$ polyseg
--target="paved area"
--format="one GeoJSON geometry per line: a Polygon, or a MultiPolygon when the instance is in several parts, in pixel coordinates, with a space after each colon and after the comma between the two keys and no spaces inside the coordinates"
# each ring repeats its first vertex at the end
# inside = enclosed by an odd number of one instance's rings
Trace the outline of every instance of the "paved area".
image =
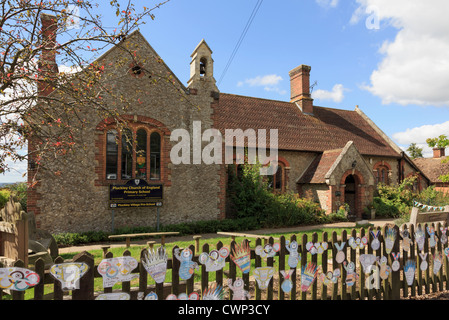
{"type": "MultiPolygon", "coordinates": [[[[338,223],[304,226],[300,226],[284,228],[261,229],[259,230],[246,231],[243,233],[261,235],[277,233],[291,233],[319,229],[328,227],[335,228],[349,228],[356,227],[356,222],[340,222],[338,223]]],[[[111,247],[125,247],[125,241],[121,242],[114,241],[114,242],[97,243],[89,245],[77,246],[62,248],[58,249],[60,254],[65,253],[88,251],[101,249],[102,246],[107,245],[111,247]]],[[[374,225],[374,227],[382,227],[387,224],[394,224],[394,219],[376,219],[374,220],[368,220],[369,223],[374,225]]],[[[166,237],[166,243],[185,241],[193,241],[193,234],[188,236],[180,236],[166,237]]],[[[207,234],[201,234],[202,240],[207,239],[211,239],[224,236],[213,233],[209,233],[207,234]]],[[[131,246],[136,245],[145,245],[152,239],[147,239],[145,240],[139,240],[131,241],[131,246]]],[[[158,242],[159,238],[155,240],[158,242]]]]}

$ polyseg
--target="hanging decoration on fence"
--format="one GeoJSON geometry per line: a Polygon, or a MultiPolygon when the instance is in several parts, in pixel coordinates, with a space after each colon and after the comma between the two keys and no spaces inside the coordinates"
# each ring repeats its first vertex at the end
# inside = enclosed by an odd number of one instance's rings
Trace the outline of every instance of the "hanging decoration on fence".
{"type": "Polygon", "coordinates": [[[433,254],[433,272],[436,276],[440,270],[442,266],[443,260],[443,256],[441,252],[440,252],[433,254]]]}
{"type": "Polygon", "coordinates": [[[444,253],[448,259],[449,261],[449,247],[444,249],[444,253]]]}
{"type": "Polygon", "coordinates": [[[15,267],[8,267],[6,268],[0,268],[0,289],[6,289],[16,291],[24,291],[31,287],[36,286],[40,281],[40,276],[33,271],[25,268],[15,267]]]}
{"type": "Polygon", "coordinates": [[[412,286],[414,281],[416,266],[416,262],[412,260],[408,260],[405,265],[404,268],[404,272],[407,284],[409,285],[407,286],[412,286]]]}
{"type": "Polygon", "coordinates": [[[200,296],[199,295],[197,292],[193,292],[188,295],[186,293],[182,293],[177,296],[178,295],[172,294],[171,294],[166,297],[166,300],[200,300],[200,296]]]}
{"type": "Polygon", "coordinates": [[[204,291],[202,296],[202,300],[224,300],[226,293],[223,287],[217,284],[218,283],[213,283],[204,291]]]}
{"type": "Polygon", "coordinates": [[[301,258],[298,252],[298,245],[297,241],[293,241],[290,243],[287,239],[286,244],[286,248],[289,253],[288,262],[287,262],[291,269],[292,268],[296,268],[301,259],[301,258]]]}
{"type": "Polygon", "coordinates": [[[236,244],[231,255],[231,258],[236,265],[240,268],[244,275],[250,272],[250,250],[248,242],[245,242],[240,245],[236,244]]]}
{"type": "Polygon", "coordinates": [[[335,246],[338,252],[337,251],[336,258],[336,262],[340,264],[344,262],[346,257],[345,254],[345,252],[343,250],[345,246],[346,242],[342,242],[340,245],[337,243],[335,243],[335,246]]]}
{"type": "Polygon", "coordinates": [[[363,270],[364,273],[367,274],[371,272],[371,266],[375,264],[377,260],[377,258],[375,255],[371,254],[361,254],[359,258],[360,263],[362,264],[363,270]]]}
{"type": "Polygon", "coordinates": [[[254,270],[254,274],[253,275],[255,279],[257,282],[259,289],[264,290],[268,288],[269,283],[273,276],[275,272],[275,268],[273,267],[259,267],[254,270]]]}
{"type": "Polygon", "coordinates": [[[435,247],[438,240],[437,236],[435,234],[435,228],[432,226],[427,226],[426,228],[427,232],[429,235],[429,245],[431,248],[435,247]]]}
{"type": "Polygon", "coordinates": [[[288,293],[292,290],[293,286],[293,284],[291,278],[292,275],[295,270],[294,269],[291,269],[287,270],[281,270],[280,272],[284,280],[283,281],[281,285],[281,288],[284,293],[288,293]]]}
{"type": "Polygon", "coordinates": [[[441,234],[440,241],[442,245],[445,245],[447,243],[448,239],[447,235],[446,234],[446,233],[448,229],[447,227],[440,227],[441,234]]]}
{"type": "Polygon", "coordinates": [[[144,300],[158,300],[158,297],[156,293],[152,292],[148,293],[145,297],[144,300]]]}
{"type": "Polygon", "coordinates": [[[371,243],[371,248],[374,250],[378,250],[380,247],[380,242],[378,238],[380,234],[380,230],[375,231],[377,232],[371,231],[370,232],[370,233],[373,237],[373,241],[371,243]]]}
{"type": "Polygon", "coordinates": [[[98,272],[103,278],[103,287],[106,288],[112,287],[115,283],[119,282],[130,281],[138,277],[140,275],[130,273],[139,265],[136,259],[130,256],[122,256],[113,258],[103,259],[100,263],[97,268],[98,272]]]}
{"type": "Polygon", "coordinates": [[[404,251],[409,252],[411,243],[410,234],[408,230],[403,230],[405,231],[400,232],[400,234],[402,238],[402,247],[404,251]]]}
{"type": "Polygon", "coordinates": [[[393,248],[396,238],[396,230],[393,228],[388,228],[386,232],[385,243],[386,253],[389,254],[390,254],[393,248]]]}
{"type": "Polygon", "coordinates": [[[105,293],[98,295],[96,299],[94,300],[130,300],[130,296],[128,293],[122,292],[118,292],[116,293],[105,293]]]}
{"type": "Polygon", "coordinates": [[[397,271],[400,269],[400,261],[399,263],[400,256],[400,252],[396,252],[398,253],[391,253],[393,257],[394,260],[391,267],[392,267],[392,270],[396,272],[397,271]]]}
{"type": "Polygon", "coordinates": [[[205,265],[207,273],[208,272],[212,272],[220,270],[225,266],[226,259],[229,255],[230,254],[230,250],[226,247],[222,247],[222,248],[218,250],[213,250],[209,252],[211,253],[204,252],[199,255],[198,260],[201,264],[205,265]]]}
{"type": "Polygon", "coordinates": [[[89,267],[86,263],[80,262],[70,262],[66,263],[62,263],[53,265],[50,269],[50,274],[57,280],[61,283],[62,290],[66,291],[69,290],[74,290],[79,289],[79,283],[82,276],[88,271],[89,267]]]}
{"type": "Polygon", "coordinates": [[[243,300],[250,299],[250,295],[249,292],[244,289],[244,282],[241,278],[237,278],[233,283],[232,279],[228,279],[228,286],[231,291],[232,289],[233,294],[232,296],[232,300],[243,300]]]}
{"type": "Polygon", "coordinates": [[[353,237],[349,238],[348,243],[349,246],[353,249],[358,249],[356,248],[363,249],[364,247],[368,242],[368,238],[365,236],[361,238],[359,237],[353,237]]]}
{"type": "Polygon", "coordinates": [[[308,290],[315,280],[317,278],[318,268],[316,264],[312,262],[310,262],[306,265],[302,266],[301,271],[301,291],[305,292],[308,290]]]}
{"type": "Polygon", "coordinates": [[[143,258],[141,260],[142,264],[147,272],[148,272],[157,284],[165,282],[167,267],[167,263],[168,257],[164,246],[162,246],[157,249],[157,251],[150,249],[144,252],[143,258]]]}
{"type": "Polygon", "coordinates": [[[391,268],[388,264],[388,260],[387,257],[383,256],[382,257],[382,258],[377,257],[377,264],[379,265],[380,271],[380,277],[383,281],[384,280],[388,279],[392,269],[391,268]]]}
{"type": "Polygon", "coordinates": [[[338,278],[341,276],[341,272],[340,269],[336,269],[332,272],[333,271],[327,271],[329,272],[320,274],[320,277],[324,285],[328,285],[330,283],[336,284],[338,282],[338,278]]]}
{"type": "Polygon", "coordinates": [[[323,254],[328,248],[328,243],[326,242],[320,242],[312,243],[314,242],[309,242],[306,244],[306,248],[312,255],[317,254],[323,254]]]}
{"type": "Polygon", "coordinates": [[[421,257],[420,270],[423,271],[427,270],[428,266],[427,257],[428,253],[419,253],[420,259],[421,257]]]}
{"type": "Polygon", "coordinates": [[[349,262],[345,261],[344,260],[343,265],[347,273],[345,282],[348,287],[352,287],[356,282],[359,277],[355,270],[356,266],[355,266],[354,262],[349,262]]]}
{"type": "Polygon", "coordinates": [[[425,238],[425,234],[421,227],[421,225],[418,225],[418,227],[416,231],[415,232],[415,239],[418,245],[419,250],[422,251],[424,248],[425,238]]]}
{"type": "Polygon", "coordinates": [[[445,209],[445,207],[441,206],[435,206],[425,205],[419,202],[415,201],[414,202],[414,207],[420,208],[429,212],[432,211],[444,211],[445,209]]]}
{"type": "Polygon", "coordinates": [[[265,259],[274,257],[276,254],[280,249],[280,244],[278,243],[274,243],[273,245],[269,244],[267,244],[263,246],[260,245],[255,248],[255,253],[261,257],[261,258],[265,259]]]}
{"type": "Polygon", "coordinates": [[[188,248],[183,249],[181,253],[179,252],[179,248],[175,248],[174,251],[174,255],[176,259],[180,261],[179,274],[180,278],[184,280],[188,280],[189,279],[193,276],[195,269],[196,269],[200,268],[196,262],[192,261],[193,257],[193,251],[188,248]]]}

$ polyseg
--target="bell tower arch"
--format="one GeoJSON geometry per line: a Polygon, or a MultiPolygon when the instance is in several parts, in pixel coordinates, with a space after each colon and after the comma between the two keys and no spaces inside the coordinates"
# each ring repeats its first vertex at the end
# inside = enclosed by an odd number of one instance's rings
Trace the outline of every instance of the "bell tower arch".
{"type": "Polygon", "coordinates": [[[188,82],[188,88],[197,88],[200,86],[211,85],[213,90],[218,91],[216,87],[216,81],[214,78],[213,68],[214,62],[212,58],[212,51],[203,38],[191,55],[192,59],[190,65],[190,78],[188,82]]]}

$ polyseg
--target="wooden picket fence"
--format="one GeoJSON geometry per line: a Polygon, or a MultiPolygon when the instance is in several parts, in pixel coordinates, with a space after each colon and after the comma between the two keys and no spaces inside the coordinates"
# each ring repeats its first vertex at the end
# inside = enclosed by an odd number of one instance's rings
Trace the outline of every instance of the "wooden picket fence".
{"type": "MultiPolygon", "coordinates": [[[[129,293],[132,299],[137,299],[139,291],[145,295],[154,291],[161,301],[171,293],[177,295],[183,292],[189,294],[195,291],[201,294],[212,282],[227,288],[227,279],[243,278],[245,289],[251,293],[251,299],[262,300],[398,300],[404,297],[412,297],[428,293],[449,290],[449,273],[448,258],[444,258],[443,265],[437,274],[433,273],[432,256],[438,252],[444,253],[444,249],[448,247],[448,243],[442,244],[440,240],[434,248],[429,246],[429,236],[426,231],[424,249],[420,252],[415,239],[415,226],[411,225],[409,230],[411,243],[409,252],[404,250],[399,228],[391,226],[397,231],[392,253],[400,252],[400,270],[391,272],[387,280],[381,280],[380,287],[369,289],[364,282],[371,276],[363,272],[359,257],[363,254],[373,254],[379,257],[388,257],[388,265],[392,266],[393,256],[386,253],[385,238],[388,226],[382,228],[354,229],[348,234],[344,229],[339,237],[335,231],[331,235],[324,231],[319,239],[317,232],[310,237],[305,234],[292,235],[288,240],[283,236],[279,237],[280,249],[274,258],[263,259],[255,253],[255,246],[264,245],[264,241],[260,238],[244,241],[250,241],[252,266],[250,274],[243,274],[231,259],[227,256],[225,269],[215,271],[214,280],[211,281],[212,276],[202,264],[198,263],[200,269],[195,271],[197,280],[193,277],[186,281],[181,280],[179,276],[180,262],[172,254],[167,263],[167,273],[171,273],[171,283],[153,284],[149,285],[149,276],[140,261],[147,249],[142,249],[140,257],[135,257],[139,262],[139,266],[132,271],[139,274],[138,286],[129,282],[122,282],[120,291],[129,293]],[[342,274],[337,283],[324,284],[319,277],[306,292],[300,291],[301,267],[310,262],[315,263],[319,268],[319,274],[340,268],[342,274]],[[290,269],[286,262],[289,253],[286,248],[286,241],[297,241],[299,245],[298,252],[301,259],[291,278],[294,287],[288,294],[282,291],[280,285],[283,279],[280,271],[290,269]],[[336,244],[347,243],[344,250],[347,262],[354,262],[359,278],[354,286],[345,285],[346,269],[336,261],[337,249],[336,244]],[[262,266],[273,266],[277,271],[265,290],[260,290],[252,275],[253,269],[262,266]],[[403,267],[409,259],[416,261],[416,269],[414,282],[412,286],[407,285],[403,267]],[[312,255],[306,248],[306,243],[311,242],[328,242],[328,249],[324,253],[312,255]],[[363,249],[353,249],[347,245],[349,237],[363,237],[368,236],[369,242],[363,249]],[[379,239],[382,246],[374,252],[370,245],[373,239],[372,230],[381,232],[379,239]],[[419,253],[427,253],[428,268],[424,272],[419,269],[421,261],[419,253]]],[[[73,258],[72,262],[85,262],[89,267],[89,271],[81,278],[79,289],[71,291],[71,296],[61,289],[60,281],[55,281],[45,268],[43,260],[37,260],[34,266],[27,266],[40,275],[41,280],[38,285],[27,290],[34,290],[34,300],[61,300],[65,299],[80,300],[91,300],[103,293],[111,293],[113,288],[105,288],[100,292],[94,292],[94,278],[101,278],[91,253],[83,252],[73,258]],[[44,294],[44,284],[52,285],[52,292],[44,294]]],[[[200,249],[193,244],[189,247],[194,254],[193,261],[198,262],[198,251],[205,252],[223,247],[223,243],[219,242],[214,246],[205,243],[200,249]]],[[[24,300],[24,292],[11,291],[12,300],[24,300]]],[[[439,240],[442,234],[440,227],[447,227],[444,225],[432,223],[439,240]]],[[[106,252],[103,258],[113,258],[112,252],[106,252]]],[[[23,267],[23,262],[19,260],[15,263],[15,267],[23,267]]],[[[68,262],[59,257],[53,262],[58,263],[68,262]]],[[[231,253],[237,243],[233,240],[230,245],[231,253]]],[[[232,299],[232,290],[228,290],[227,299],[232,299]]],[[[125,250],[122,256],[129,256],[131,251],[125,250]]],[[[269,238],[267,242],[273,244],[276,240],[269,238]]],[[[5,294],[0,289],[0,300],[5,294]]],[[[420,226],[426,230],[427,224],[420,226]]],[[[406,225],[400,230],[407,230],[406,225]]]]}

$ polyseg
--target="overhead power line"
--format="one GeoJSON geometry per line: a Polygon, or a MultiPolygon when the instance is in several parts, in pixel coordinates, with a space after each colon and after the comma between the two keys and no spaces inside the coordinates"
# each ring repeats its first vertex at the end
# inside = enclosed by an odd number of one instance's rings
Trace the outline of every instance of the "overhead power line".
{"type": "Polygon", "coordinates": [[[249,28],[253,21],[263,1],[264,0],[258,0],[247,22],[245,27],[242,32],[238,41],[235,46],[233,51],[226,65],[218,82],[218,86],[220,84],[229,68],[233,60],[249,29],[249,28]]]}

